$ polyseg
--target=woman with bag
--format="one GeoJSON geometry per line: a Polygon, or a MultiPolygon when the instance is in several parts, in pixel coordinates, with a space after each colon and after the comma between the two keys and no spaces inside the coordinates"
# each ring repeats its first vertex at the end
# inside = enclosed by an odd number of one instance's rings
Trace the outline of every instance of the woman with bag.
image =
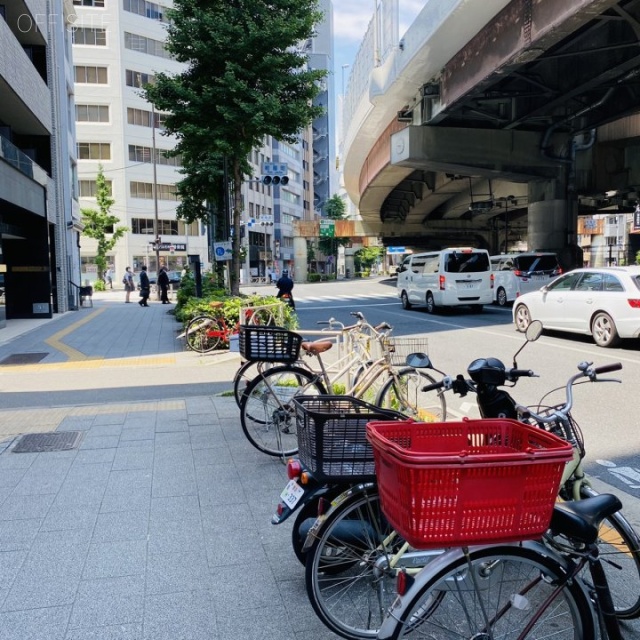
{"type": "Polygon", "coordinates": [[[135,289],[132,272],[130,267],[126,267],[125,273],[122,282],[123,282],[126,294],[125,299],[125,303],[130,303],[130,295],[135,289]]]}

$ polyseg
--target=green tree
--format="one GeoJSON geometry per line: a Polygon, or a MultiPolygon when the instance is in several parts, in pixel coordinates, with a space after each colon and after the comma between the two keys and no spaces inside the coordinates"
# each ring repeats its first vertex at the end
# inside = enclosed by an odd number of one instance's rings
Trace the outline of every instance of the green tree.
{"type": "Polygon", "coordinates": [[[107,255],[128,230],[126,226],[116,227],[119,218],[111,214],[110,210],[115,201],[111,196],[110,186],[106,181],[102,165],[99,165],[98,173],[96,177],[96,199],[97,209],[83,208],[81,211],[84,228],[82,234],[97,241],[96,261],[98,282],[102,282],[107,266],[107,255]]]}
{"type": "MultiPolygon", "coordinates": [[[[164,123],[165,132],[178,138],[172,155],[181,155],[185,179],[178,185],[178,193],[184,200],[179,214],[187,220],[208,219],[204,202],[219,197],[221,168],[226,158],[231,188],[233,247],[231,274],[231,292],[239,293],[240,253],[241,187],[244,180],[252,174],[248,159],[250,151],[261,146],[266,135],[293,144],[301,131],[322,113],[324,108],[311,104],[320,90],[319,83],[327,72],[307,68],[308,57],[298,46],[314,35],[314,25],[322,19],[317,0],[255,0],[248,2],[237,0],[175,0],[173,10],[168,11],[168,36],[165,47],[176,60],[186,64],[186,70],[174,75],[160,73],[155,76],[155,84],[145,86],[146,97],[159,109],[168,113],[164,123]]],[[[226,207],[218,210],[224,216],[226,207]]]]}
{"type": "MultiPolygon", "coordinates": [[[[337,194],[335,194],[326,201],[325,208],[326,217],[333,220],[343,220],[346,216],[346,206],[344,200],[337,194]]],[[[337,262],[337,252],[338,246],[346,246],[350,244],[351,238],[333,238],[320,238],[318,245],[320,250],[326,255],[334,255],[337,262]]]]}
{"type": "Polygon", "coordinates": [[[373,265],[377,263],[380,258],[383,255],[384,247],[373,246],[375,247],[364,247],[355,252],[354,257],[354,264],[359,268],[356,270],[370,270],[373,265]]]}

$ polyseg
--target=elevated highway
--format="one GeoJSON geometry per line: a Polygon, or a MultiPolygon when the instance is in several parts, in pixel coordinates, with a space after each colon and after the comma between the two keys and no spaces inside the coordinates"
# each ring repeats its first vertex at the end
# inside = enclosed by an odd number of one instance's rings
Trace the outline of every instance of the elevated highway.
{"type": "Polygon", "coordinates": [[[579,259],[574,251],[577,216],[610,205],[624,210],[634,204],[640,179],[640,119],[634,115],[640,108],[640,0],[430,0],[393,52],[371,72],[366,90],[352,100],[351,120],[344,139],[344,183],[351,198],[358,206],[366,229],[383,237],[386,244],[432,247],[455,244],[472,244],[499,251],[519,239],[536,248],[565,252],[567,262],[579,259]],[[605,192],[616,193],[615,201],[606,201],[605,192]]]}

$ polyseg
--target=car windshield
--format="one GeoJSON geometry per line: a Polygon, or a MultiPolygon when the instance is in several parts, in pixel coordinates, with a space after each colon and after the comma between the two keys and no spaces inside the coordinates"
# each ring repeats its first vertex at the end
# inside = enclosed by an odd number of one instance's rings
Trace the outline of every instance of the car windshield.
{"type": "Polygon", "coordinates": [[[485,272],[490,270],[489,259],[487,254],[483,252],[452,252],[447,255],[445,266],[445,271],[452,273],[471,272],[485,272]]]}

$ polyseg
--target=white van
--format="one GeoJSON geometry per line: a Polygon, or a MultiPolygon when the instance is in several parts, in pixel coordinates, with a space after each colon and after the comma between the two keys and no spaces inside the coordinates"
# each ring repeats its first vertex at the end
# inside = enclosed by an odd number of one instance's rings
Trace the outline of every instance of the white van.
{"type": "Polygon", "coordinates": [[[494,300],[499,306],[503,306],[514,301],[520,295],[536,290],[549,283],[562,273],[556,253],[547,252],[527,252],[515,254],[504,254],[491,256],[491,267],[494,274],[494,300]]]}
{"type": "Polygon", "coordinates": [[[398,271],[397,288],[398,297],[401,299],[403,308],[408,309],[415,305],[424,305],[429,313],[435,312],[438,307],[470,305],[474,310],[481,311],[484,304],[491,304],[493,300],[493,275],[490,264],[489,253],[483,249],[456,247],[437,251],[413,254],[405,258],[398,271]]]}

